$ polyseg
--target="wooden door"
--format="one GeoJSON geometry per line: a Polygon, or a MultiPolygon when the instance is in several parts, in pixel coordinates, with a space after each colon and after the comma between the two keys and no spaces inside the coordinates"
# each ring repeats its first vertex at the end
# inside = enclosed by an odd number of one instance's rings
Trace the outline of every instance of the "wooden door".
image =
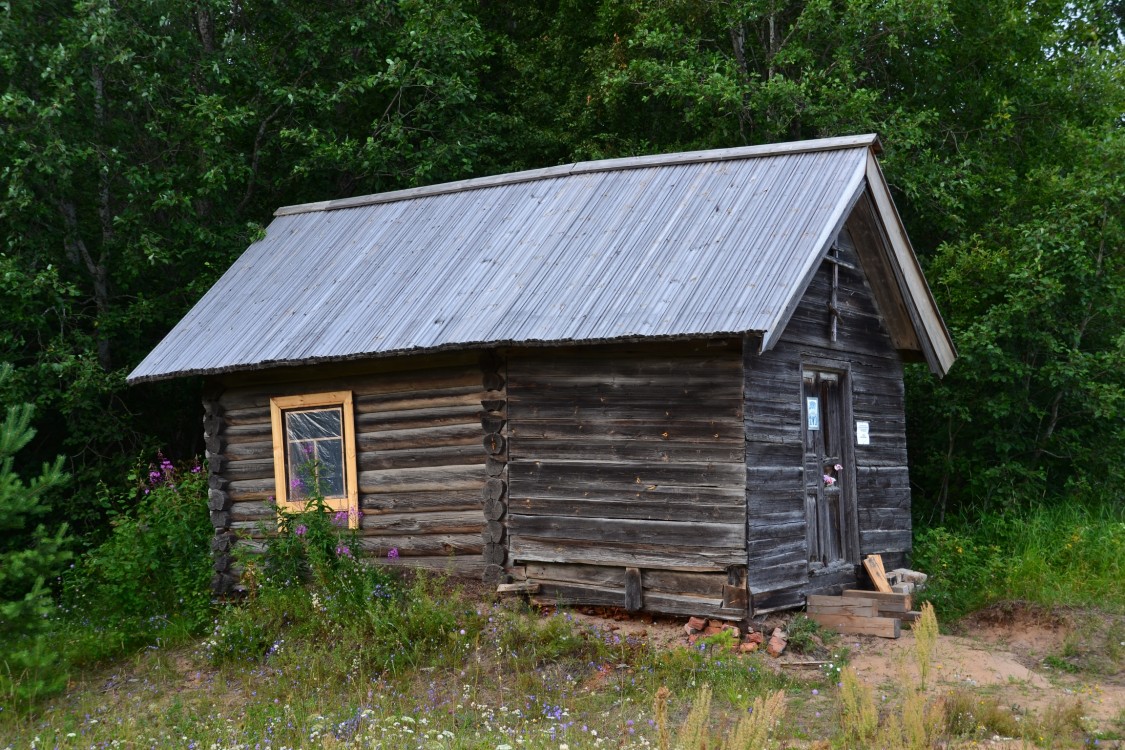
{"type": "Polygon", "coordinates": [[[847,561],[854,556],[848,548],[854,525],[854,489],[851,478],[855,474],[846,467],[851,454],[846,390],[840,373],[818,370],[805,370],[803,377],[804,414],[805,420],[804,463],[805,473],[808,558],[811,570],[847,561]]]}

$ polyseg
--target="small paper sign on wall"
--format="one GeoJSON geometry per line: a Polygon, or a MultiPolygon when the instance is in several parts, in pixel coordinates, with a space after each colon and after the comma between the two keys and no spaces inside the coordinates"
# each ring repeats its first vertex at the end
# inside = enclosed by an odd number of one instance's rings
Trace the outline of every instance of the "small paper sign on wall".
{"type": "Polygon", "coordinates": [[[807,430],[812,431],[819,430],[819,401],[817,397],[806,397],[807,425],[807,430]]]}
{"type": "Polygon", "coordinates": [[[870,445],[870,435],[869,422],[865,421],[857,421],[856,426],[856,439],[858,445],[870,445]]]}

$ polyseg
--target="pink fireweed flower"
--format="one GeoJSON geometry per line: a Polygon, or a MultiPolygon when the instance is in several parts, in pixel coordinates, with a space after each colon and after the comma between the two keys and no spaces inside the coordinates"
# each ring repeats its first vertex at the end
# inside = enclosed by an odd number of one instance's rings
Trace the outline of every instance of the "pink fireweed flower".
{"type": "Polygon", "coordinates": [[[299,477],[295,477],[290,480],[290,487],[295,490],[303,487],[303,481],[299,477]]]}
{"type": "Polygon", "coordinates": [[[300,524],[295,527],[294,532],[296,536],[300,537],[304,536],[307,532],[307,526],[303,524],[300,524]]]}
{"type": "Polygon", "coordinates": [[[339,511],[334,514],[333,521],[335,525],[341,526],[345,525],[348,521],[349,515],[349,511],[339,511]]]}
{"type": "Polygon", "coordinates": [[[835,477],[830,475],[826,474],[822,476],[826,486],[830,486],[834,485],[836,481],[837,481],[835,477]]]}
{"type": "Polygon", "coordinates": [[[391,548],[387,554],[387,559],[397,559],[399,556],[399,552],[397,548],[391,548]]]}
{"type": "Polygon", "coordinates": [[[834,469],[837,471],[842,471],[844,467],[842,466],[843,465],[838,463],[834,465],[834,469]]]}
{"type": "Polygon", "coordinates": [[[337,545],[336,552],[337,555],[343,557],[351,557],[351,552],[350,548],[346,545],[337,545]]]}
{"type": "Polygon", "coordinates": [[[192,474],[197,474],[201,472],[203,468],[198,464],[196,464],[192,466],[190,470],[192,474]]]}

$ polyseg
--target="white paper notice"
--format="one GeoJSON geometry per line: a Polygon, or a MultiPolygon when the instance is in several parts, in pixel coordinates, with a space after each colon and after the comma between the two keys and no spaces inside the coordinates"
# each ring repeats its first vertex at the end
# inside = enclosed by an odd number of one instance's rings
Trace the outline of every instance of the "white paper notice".
{"type": "Polygon", "coordinates": [[[856,424],[856,437],[858,445],[870,445],[870,437],[869,422],[865,421],[858,421],[856,424]]]}

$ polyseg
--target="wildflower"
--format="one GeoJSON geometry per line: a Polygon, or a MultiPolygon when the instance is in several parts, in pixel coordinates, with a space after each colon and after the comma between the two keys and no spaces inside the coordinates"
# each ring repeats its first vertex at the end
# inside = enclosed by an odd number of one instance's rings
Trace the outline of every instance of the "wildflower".
{"type": "Polygon", "coordinates": [[[294,530],[294,534],[299,537],[303,537],[307,532],[307,526],[303,524],[298,524],[294,530]]]}
{"type": "Polygon", "coordinates": [[[823,478],[825,485],[830,487],[834,485],[837,480],[832,475],[824,474],[823,478]]]}
{"type": "Polygon", "coordinates": [[[834,465],[834,469],[837,471],[842,471],[844,467],[842,466],[843,465],[838,463],[834,465]]]}
{"type": "Polygon", "coordinates": [[[341,511],[335,512],[333,519],[333,523],[336,525],[341,526],[347,523],[349,516],[349,511],[341,511]]]}
{"type": "Polygon", "coordinates": [[[393,560],[399,558],[399,552],[397,548],[391,548],[387,554],[387,558],[393,560]]]}
{"type": "Polygon", "coordinates": [[[341,544],[336,547],[336,555],[343,557],[351,557],[351,552],[350,548],[346,545],[341,544]]]}
{"type": "Polygon", "coordinates": [[[293,477],[290,481],[290,487],[295,490],[297,490],[303,487],[303,481],[298,477],[293,477]]]}
{"type": "Polygon", "coordinates": [[[198,464],[194,464],[190,470],[192,474],[199,474],[202,470],[202,466],[198,464]]]}

